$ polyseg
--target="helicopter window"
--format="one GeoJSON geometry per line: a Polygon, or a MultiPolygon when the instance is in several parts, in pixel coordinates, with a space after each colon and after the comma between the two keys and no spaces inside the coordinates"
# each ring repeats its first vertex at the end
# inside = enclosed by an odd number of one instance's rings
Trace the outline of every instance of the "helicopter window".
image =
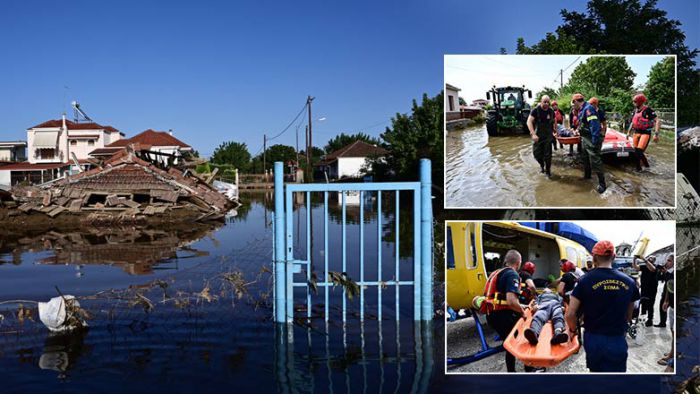
{"type": "Polygon", "coordinates": [[[469,225],[469,232],[470,236],[469,241],[469,246],[468,246],[470,254],[470,258],[468,262],[468,268],[476,268],[477,262],[476,245],[476,241],[475,226],[472,222],[469,225]]]}
{"type": "Polygon", "coordinates": [[[455,267],[454,247],[453,242],[451,227],[447,226],[447,231],[446,235],[447,241],[447,268],[450,269],[454,269],[455,267]]]}

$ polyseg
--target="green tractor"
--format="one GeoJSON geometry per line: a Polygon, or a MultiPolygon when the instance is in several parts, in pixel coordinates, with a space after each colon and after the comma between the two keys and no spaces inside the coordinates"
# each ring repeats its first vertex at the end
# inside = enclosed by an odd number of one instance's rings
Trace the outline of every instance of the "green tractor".
{"type": "Polygon", "coordinates": [[[525,101],[525,91],[528,95],[528,98],[532,98],[532,91],[521,87],[515,87],[509,86],[496,88],[495,86],[490,90],[486,94],[487,99],[493,101],[493,108],[489,110],[486,125],[489,136],[495,136],[506,130],[528,132],[527,121],[531,108],[529,104],[525,101]]]}

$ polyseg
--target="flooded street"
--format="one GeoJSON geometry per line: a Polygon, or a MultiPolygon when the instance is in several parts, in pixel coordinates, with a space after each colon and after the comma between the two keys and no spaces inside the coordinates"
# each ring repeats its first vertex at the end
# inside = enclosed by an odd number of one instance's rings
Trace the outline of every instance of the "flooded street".
{"type": "MultiPolygon", "coordinates": [[[[1,392],[33,392],[44,390],[67,392],[100,392],[111,386],[126,392],[199,391],[204,384],[208,390],[284,391],[290,383],[309,392],[376,390],[393,392],[422,391],[427,387],[433,369],[434,327],[413,322],[413,293],[409,285],[396,292],[393,286],[382,288],[383,319],[378,319],[377,287],[365,292],[366,320],[359,322],[359,296],[348,300],[348,318],[345,324],[340,318],[343,289],[331,288],[329,322],[323,322],[323,289],[314,296],[312,320],[301,319],[287,332],[272,322],[271,276],[272,242],[271,215],[272,195],[246,194],[244,205],[224,223],[204,225],[196,224],[164,229],[141,228],[101,229],[88,228],[64,232],[54,229],[35,234],[1,235],[0,244],[0,368],[3,378],[1,392]],[[88,329],[52,335],[38,319],[33,301],[45,301],[57,295],[57,286],[63,294],[74,294],[91,316],[88,329]],[[18,310],[26,307],[34,310],[28,317],[18,317],[18,310]]],[[[409,280],[413,271],[410,246],[412,225],[408,219],[401,219],[400,240],[407,248],[396,259],[393,202],[386,198],[380,249],[377,244],[376,200],[366,200],[365,231],[376,235],[365,239],[366,259],[381,249],[384,271],[393,273],[398,260],[401,280],[409,280]]],[[[322,241],[312,246],[314,261],[329,253],[333,270],[339,270],[340,208],[334,200],[329,201],[329,251],[323,250],[322,241]]],[[[348,267],[354,267],[358,243],[359,207],[350,205],[347,210],[348,267]]],[[[313,234],[323,236],[323,205],[314,199],[312,212],[313,234]]],[[[305,203],[295,204],[294,225],[296,234],[305,234],[305,203]]],[[[294,298],[298,315],[305,314],[301,287],[294,298]]],[[[306,240],[299,236],[294,249],[303,257],[306,240]]],[[[376,279],[377,267],[369,268],[365,278],[376,279]]],[[[355,268],[347,274],[357,279],[355,268]]]]}
{"type": "Polygon", "coordinates": [[[594,190],[598,180],[582,180],[583,170],[574,148],[574,156],[569,156],[569,146],[553,151],[552,166],[552,178],[548,179],[540,173],[538,164],[533,156],[531,139],[526,135],[516,135],[489,137],[484,125],[449,132],[446,137],[446,207],[557,207],[570,206],[593,207],[662,207],[674,205],[675,181],[675,150],[673,141],[662,138],[658,144],[651,143],[646,153],[651,167],[640,173],[635,172],[634,163],[629,159],[608,161],[604,166],[608,189],[601,195],[594,190]]]}

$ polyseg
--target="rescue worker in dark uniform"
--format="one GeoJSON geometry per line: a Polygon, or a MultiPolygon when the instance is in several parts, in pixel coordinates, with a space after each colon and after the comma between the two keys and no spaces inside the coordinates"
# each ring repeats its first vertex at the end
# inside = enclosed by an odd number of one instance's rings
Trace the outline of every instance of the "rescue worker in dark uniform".
{"type": "Polygon", "coordinates": [[[645,155],[651,136],[652,128],[654,133],[653,141],[658,143],[658,136],[660,127],[660,123],[654,110],[645,105],[647,99],[645,95],[640,93],[633,97],[633,102],[635,107],[635,111],[628,132],[628,134],[633,132],[633,140],[632,144],[635,149],[635,153],[637,157],[637,171],[642,171],[642,166],[649,167],[649,163],[645,155]]]}
{"type": "Polygon", "coordinates": [[[534,273],[536,268],[534,263],[528,261],[523,264],[519,272],[520,282],[520,303],[526,305],[530,303],[533,300],[537,293],[533,278],[534,273]]]}
{"type": "Polygon", "coordinates": [[[640,305],[641,309],[640,314],[646,314],[647,318],[645,325],[650,328],[653,324],[654,316],[654,305],[657,293],[658,283],[657,268],[655,264],[655,256],[650,256],[646,259],[635,256],[632,261],[632,268],[640,272],[640,278],[641,298],[640,305]],[[638,264],[638,260],[641,260],[643,264],[638,264]]]}
{"type": "Polygon", "coordinates": [[[557,293],[568,303],[569,296],[578,282],[578,278],[574,274],[576,267],[574,263],[568,260],[566,260],[560,263],[562,273],[563,271],[564,273],[558,283],[557,288],[557,293]]]}
{"type": "MultiPolygon", "coordinates": [[[[552,100],[551,105],[553,111],[555,115],[555,137],[558,136],[560,127],[563,128],[564,120],[565,116],[563,111],[558,107],[558,103],[554,100],[552,100]]],[[[557,145],[558,140],[554,138],[552,142],[553,148],[554,150],[558,150],[557,145]]],[[[563,144],[559,143],[560,146],[563,150],[563,144]]]]}
{"type": "Polygon", "coordinates": [[[599,121],[601,125],[601,127],[603,138],[605,137],[607,130],[607,121],[605,112],[599,105],[599,101],[596,97],[592,97],[588,102],[594,107],[598,114],[599,121]]]}
{"type": "Polygon", "coordinates": [[[667,311],[663,308],[663,304],[667,298],[668,288],[667,283],[674,278],[674,255],[670,254],[667,258],[666,262],[663,266],[659,267],[657,277],[660,282],[664,283],[662,293],[660,297],[659,304],[659,314],[660,320],[659,324],[655,324],[654,327],[666,328],[667,318],[667,311]]]}
{"type": "MultiPolygon", "coordinates": [[[[519,303],[520,282],[518,271],[521,264],[521,254],[515,250],[510,250],[505,254],[504,267],[492,272],[487,281],[484,292],[485,299],[481,304],[487,306],[481,310],[486,310],[486,319],[490,327],[496,331],[502,340],[506,339],[518,321],[525,313],[524,306],[519,303]]],[[[506,351],[505,359],[508,372],[515,372],[515,357],[510,353],[506,351]]],[[[525,365],[525,371],[529,372],[535,369],[525,365]]]]}
{"type": "Polygon", "coordinates": [[[554,112],[550,106],[550,96],[544,95],[541,99],[540,103],[532,110],[528,118],[527,123],[528,128],[533,141],[533,152],[534,156],[541,168],[541,173],[545,173],[547,177],[551,177],[552,142],[554,133],[556,133],[554,112]]]}
{"type": "Polygon", "coordinates": [[[577,316],[583,314],[584,336],[584,345],[587,366],[591,372],[626,372],[626,363],[628,355],[628,349],[625,337],[633,314],[635,301],[640,298],[635,280],[612,267],[615,255],[613,243],[603,240],[595,244],[592,250],[595,268],[581,278],[571,294],[569,306],[566,312],[566,321],[570,330],[570,335],[575,335],[578,322],[577,316]]]}
{"type": "Polygon", "coordinates": [[[597,113],[594,107],[586,102],[582,94],[578,93],[573,95],[574,106],[578,112],[577,116],[579,121],[578,131],[581,137],[582,146],[583,150],[582,155],[582,159],[584,167],[584,179],[590,179],[592,176],[592,172],[595,172],[598,178],[598,185],[596,190],[602,194],[606,189],[606,185],[601,156],[601,149],[604,137],[602,133],[600,124],[597,113]]]}

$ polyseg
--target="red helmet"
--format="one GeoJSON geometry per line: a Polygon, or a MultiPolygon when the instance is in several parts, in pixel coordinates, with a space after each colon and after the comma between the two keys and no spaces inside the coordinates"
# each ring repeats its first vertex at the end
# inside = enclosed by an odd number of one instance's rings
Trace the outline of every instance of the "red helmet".
{"type": "Polygon", "coordinates": [[[593,97],[588,100],[589,104],[593,105],[594,106],[598,106],[599,103],[597,98],[595,97],[593,97]]]}
{"type": "Polygon", "coordinates": [[[643,93],[639,93],[633,97],[633,102],[638,105],[640,105],[644,104],[647,100],[646,96],[643,93]]]}
{"type": "Polygon", "coordinates": [[[584,96],[583,95],[579,93],[574,93],[572,97],[572,101],[583,100],[584,100],[584,96]]]}
{"type": "Polygon", "coordinates": [[[573,271],[577,268],[576,267],[574,263],[568,260],[566,260],[566,261],[562,263],[561,268],[562,271],[566,273],[573,271]]]}
{"type": "Polygon", "coordinates": [[[532,262],[529,261],[524,263],[521,269],[533,275],[535,271],[535,264],[532,262]]]}

